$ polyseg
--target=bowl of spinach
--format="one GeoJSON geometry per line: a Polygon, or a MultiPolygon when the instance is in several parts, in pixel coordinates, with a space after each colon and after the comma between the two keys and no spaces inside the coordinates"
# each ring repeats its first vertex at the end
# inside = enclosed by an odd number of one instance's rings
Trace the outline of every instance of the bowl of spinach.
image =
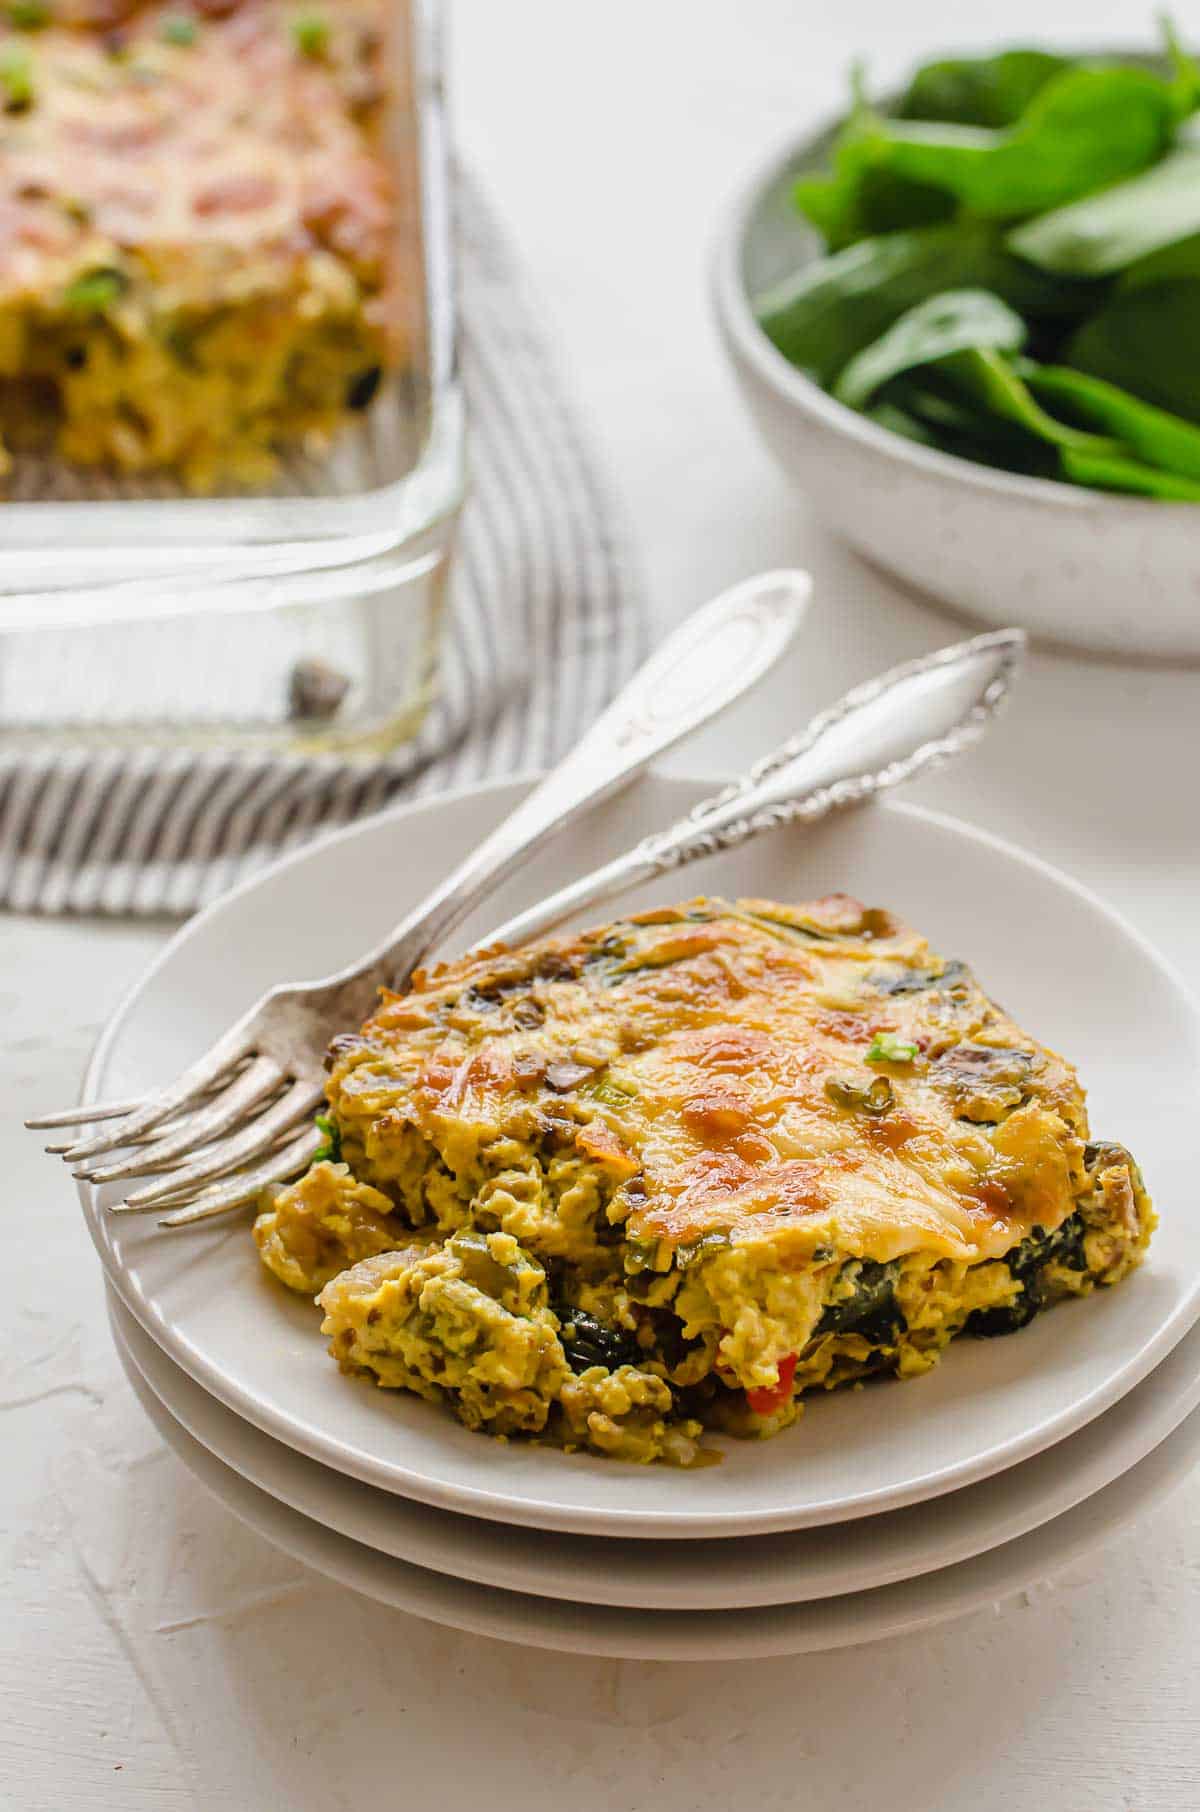
{"type": "Polygon", "coordinates": [[[856,76],[850,112],[835,126],[791,145],[760,171],[733,212],[716,250],[715,295],[720,326],[747,400],[769,446],[842,536],[903,579],[986,621],[1020,621],[1039,635],[1089,648],[1154,656],[1200,656],[1200,347],[1200,69],[1169,29],[1161,56],[1070,56],[1032,47],[925,62],[900,93],[874,103],[856,76]]]}

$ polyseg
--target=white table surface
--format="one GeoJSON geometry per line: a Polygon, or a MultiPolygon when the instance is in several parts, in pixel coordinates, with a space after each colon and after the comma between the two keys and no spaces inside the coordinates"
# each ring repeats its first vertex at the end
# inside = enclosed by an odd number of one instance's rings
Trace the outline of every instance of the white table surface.
{"type": "MultiPolygon", "coordinates": [[[[287,1808],[292,1812],[414,1804],[536,1812],[811,1807],[921,1812],[1193,1812],[1200,1803],[1200,1480],[1194,1480],[1108,1550],[1016,1604],[907,1640],[762,1668],[579,1662],[458,1636],[353,1598],[277,1554],[203,1495],[142,1421],[108,1347],[99,1279],[69,1185],[17,1128],[17,1115],[69,1097],[97,1028],[167,928],[0,919],[9,1266],[3,1320],[0,1677],[0,1803],[23,1812],[93,1808],[287,1808]]],[[[709,732],[679,765],[719,770],[765,746],[858,676],[952,637],[957,626],[832,544],[776,475],[741,417],[705,306],[705,257],[716,214],[760,151],[835,102],[848,57],[865,46],[881,79],[927,48],[988,39],[995,15],[942,0],[841,0],[835,8],[787,0],[458,0],[452,60],[461,144],[505,211],[561,337],[571,377],[632,518],[663,626],[728,580],[771,564],[805,562],[817,577],[817,603],[804,643],[765,694],[709,732]]],[[[922,785],[917,796],[1018,840],[1100,889],[1200,985],[1194,927],[1200,882],[1200,674],[1038,654],[1004,730],[966,762],[922,785]]],[[[1010,0],[997,24],[1007,38],[1044,30],[1076,43],[1143,38],[1152,9],[1128,0],[1010,0]]]]}

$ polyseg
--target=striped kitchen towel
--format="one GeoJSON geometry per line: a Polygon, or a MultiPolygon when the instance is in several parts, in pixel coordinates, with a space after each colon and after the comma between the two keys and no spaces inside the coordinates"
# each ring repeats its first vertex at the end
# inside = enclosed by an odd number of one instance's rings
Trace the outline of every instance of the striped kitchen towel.
{"type": "Polygon", "coordinates": [[[550,764],[564,752],[644,656],[647,620],[621,526],[562,389],[533,304],[503,236],[473,185],[463,181],[459,193],[464,378],[470,423],[472,486],[461,527],[436,699],[413,742],[372,763],[315,757],[147,750],[0,756],[0,905],[30,913],[187,914],[303,840],[391,802],[550,764]]]}

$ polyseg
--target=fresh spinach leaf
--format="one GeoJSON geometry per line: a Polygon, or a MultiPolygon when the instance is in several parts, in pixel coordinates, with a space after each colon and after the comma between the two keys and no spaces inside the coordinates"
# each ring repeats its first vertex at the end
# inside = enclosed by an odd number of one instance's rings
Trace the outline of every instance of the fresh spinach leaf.
{"type": "Polygon", "coordinates": [[[1034,436],[1061,448],[1065,447],[1098,454],[1120,452],[1120,444],[1109,437],[1099,436],[1060,421],[1041,408],[1026,384],[1002,355],[987,349],[974,349],[954,355],[942,362],[941,367],[955,387],[980,408],[1009,421],[1034,436]]]}
{"type": "Polygon", "coordinates": [[[1200,234],[1200,145],[1186,145],[1175,150],[1153,168],[1136,177],[1029,221],[1007,234],[1007,248],[1045,270],[1076,277],[1106,277],[1190,235],[1200,234]]]}
{"type": "Polygon", "coordinates": [[[794,201],[834,252],[869,235],[934,223],[964,208],[978,216],[1010,220],[1060,207],[1148,168],[1164,152],[1179,121],[1200,104],[1200,73],[1177,44],[1173,46],[1174,77],[1166,79],[1147,68],[1111,63],[1083,63],[1037,50],[1013,50],[994,57],[937,61],[918,71],[892,114],[886,115],[868,104],[856,71],[853,104],[834,145],[828,174],[801,176],[794,188],[794,201]]]}
{"type": "Polygon", "coordinates": [[[939,188],[900,177],[877,164],[870,146],[870,127],[876,116],[866,94],[863,66],[856,63],[851,73],[852,105],[834,143],[829,172],[800,175],[793,188],[793,201],[823,236],[828,251],[835,252],[868,236],[937,223],[951,217],[957,209],[953,198],[939,188]]]}
{"type": "Polygon", "coordinates": [[[1021,361],[1016,369],[1036,396],[1088,427],[1117,436],[1138,459],[1165,470],[1200,482],[1200,427],[1144,401],[1103,380],[1069,368],[1039,366],[1031,361],[1021,361]]]}
{"type": "Polygon", "coordinates": [[[756,302],[760,323],[782,354],[850,406],[911,441],[1004,469],[1161,497],[1195,500],[1200,479],[1200,131],[1184,122],[1200,108],[1200,71],[1166,23],[1166,72],[1113,59],[1084,62],[1036,49],[1016,48],[985,58],[939,58],[918,71],[889,115],[871,106],[857,75],[851,111],[834,147],[830,173],[796,183],[795,202],[824,235],[832,255],[805,266],[756,302]]]}
{"type": "Polygon", "coordinates": [[[829,251],[833,253],[869,236],[938,223],[954,215],[956,203],[941,187],[899,176],[879,164],[873,146],[873,126],[877,116],[866,98],[861,65],[852,72],[852,107],[840,129],[832,151],[830,170],[826,173],[800,175],[793,187],[793,202],[821,234],[829,251]]]}
{"type": "Polygon", "coordinates": [[[937,433],[917,416],[895,402],[884,401],[867,407],[863,412],[879,426],[921,445],[937,449],[940,445],[937,433]]]}
{"type": "MultiPolygon", "coordinates": [[[[1041,407],[1027,382],[1006,356],[1001,333],[1006,331],[1010,345],[1016,337],[1012,323],[1021,328],[1019,318],[1004,310],[1010,319],[979,309],[975,344],[964,334],[957,345],[949,329],[940,336],[934,330],[907,332],[915,310],[849,366],[834,392],[842,401],[868,400],[880,384],[924,363],[934,366],[946,385],[941,410],[943,423],[972,433],[985,432],[990,417],[1057,447],[1067,446],[1097,453],[1121,452],[1120,442],[1057,419],[1041,407]],[[996,336],[992,346],[986,343],[983,330],[991,326],[996,336]]],[[[932,400],[927,397],[924,404],[916,403],[917,411],[929,419],[932,400]]],[[[934,400],[931,410],[935,420],[939,409],[934,400]]]]}
{"type": "Polygon", "coordinates": [[[1177,280],[1200,280],[1200,230],[1130,264],[1119,276],[1119,291],[1124,292],[1177,280]]]}
{"type": "Polygon", "coordinates": [[[1200,279],[1178,279],[1140,287],[1114,295],[1105,307],[1079,327],[1068,344],[1064,362],[1118,386],[1172,413],[1200,423],[1200,279]]]}
{"type": "Polygon", "coordinates": [[[936,60],[917,70],[895,110],[896,117],[909,120],[937,121],[996,129],[1012,126],[1051,79],[1071,67],[1067,58],[1034,48],[1015,48],[992,56],[936,60]]]}
{"type": "Polygon", "coordinates": [[[963,395],[957,395],[935,366],[890,385],[887,400],[905,411],[931,433],[935,444],[948,453],[1023,476],[1059,477],[1057,450],[1004,419],[990,414],[963,395]]]}
{"type": "Polygon", "coordinates": [[[784,356],[823,385],[835,380],[849,360],[884,333],[907,309],[947,289],[977,288],[990,291],[1033,322],[1052,321],[1073,329],[1095,304],[1095,287],[1044,273],[1006,252],[996,230],[981,222],[964,222],[880,235],[809,265],[756,299],[755,310],[765,332],[784,356]]]}
{"type": "Polygon", "coordinates": [[[1016,124],[1003,131],[952,124],[892,121],[862,115],[850,129],[850,140],[862,140],[873,163],[902,179],[945,189],[976,216],[1010,220],[1051,209],[1144,170],[1165,152],[1177,122],[1177,104],[1171,84],[1150,71],[1128,66],[1094,67],[1079,65],[1063,71],[1040,89],[1016,124]]]}
{"type": "Polygon", "coordinates": [[[1075,483],[1092,488],[1126,492],[1169,501],[1200,502],[1200,481],[1186,478],[1122,454],[1104,455],[1077,449],[1063,449],[1060,456],[1064,475],[1075,483]]]}
{"type": "Polygon", "coordinates": [[[958,209],[954,198],[938,186],[901,177],[877,162],[869,141],[849,139],[838,149],[832,174],[799,177],[793,188],[793,202],[820,233],[829,252],[837,252],[870,236],[935,224],[952,218],[958,209]]]}
{"type": "Polygon", "coordinates": [[[965,397],[954,397],[948,385],[944,385],[935,367],[890,386],[888,401],[893,400],[923,426],[928,429],[943,452],[1024,476],[1058,477],[1059,471],[1056,451],[1047,443],[1036,439],[1009,422],[970,405],[965,397]]]}
{"type": "Polygon", "coordinates": [[[1200,104],[1200,66],[1184,47],[1170,14],[1161,14],[1160,21],[1165,54],[1172,71],[1172,86],[1175,94],[1178,113],[1183,119],[1200,104]]]}
{"type": "Polygon", "coordinates": [[[861,409],[884,385],[903,372],[973,348],[988,347],[1007,352],[1018,352],[1026,342],[1027,330],[1022,318],[996,295],[980,289],[945,290],[907,310],[875,341],[847,363],[834,387],[834,396],[849,406],[861,409]]]}

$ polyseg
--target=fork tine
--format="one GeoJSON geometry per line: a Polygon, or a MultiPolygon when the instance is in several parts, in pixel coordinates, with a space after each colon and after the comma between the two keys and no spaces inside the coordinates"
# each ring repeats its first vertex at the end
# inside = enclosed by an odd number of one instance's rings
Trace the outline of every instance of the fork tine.
{"type": "MultiPolygon", "coordinates": [[[[179,1182],[180,1176],[188,1174],[177,1167],[163,1175],[162,1186],[164,1193],[152,1206],[159,1208],[181,1207],[196,1199],[197,1185],[179,1182]]],[[[226,1160],[200,1188],[203,1193],[245,1169],[244,1161],[238,1156],[229,1157],[226,1146],[226,1160]]],[[[282,1149],[285,1143],[297,1139],[294,1125],[277,1136],[275,1141],[260,1161],[264,1163],[282,1149]]],[[[116,1214],[145,1211],[137,1208],[130,1210],[124,1201],[110,1205],[108,1212],[116,1214]]],[[[301,1136],[305,1136],[310,1129],[306,1126],[301,1136]]]]}
{"type": "MultiPolygon", "coordinates": [[[[158,1122],[150,1131],[128,1142],[132,1145],[138,1145],[143,1147],[173,1131],[181,1122],[178,1115],[172,1115],[164,1122],[158,1122]]],[[[65,1156],[78,1141],[73,1136],[64,1140],[50,1143],[43,1147],[48,1155],[65,1156]]],[[[201,1097],[201,1106],[205,1101],[211,1097],[201,1097]]]]}
{"type": "Polygon", "coordinates": [[[73,1145],[63,1156],[68,1164],[87,1160],[135,1141],[166,1118],[210,1091],[221,1077],[250,1054],[249,1027],[241,1024],[233,1028],[169,1086],[143,1103],[140,1109],[119,1122],[112,1133],[73,1145]]]}
{"type": "MultiPolygon", "coordinates": [[[[169,1135],[182,1126],[185,1117],[208,1105],[241,1072],[235,1069],[232,1073],[224,1072],[206,1092],[172,1111],[165,1120],[156,1122],[150,1129],[125,1141],[128,1145],[143,1147],[169,1135]]],[[[71,1138],[49,1144],[43,1148],[48,1154],[64,1157],[76,1144],[76,1138],[71,1138]]],[[[134,1105],[146,1105],[145,1101],[134,1105]]]]}
{"type": "Polygon", "coordinates": [[[79,1104],[75,1107],[47,1114],[31,1116],[25,1119],[24,1126],[30,1130],[48,1130],[125,1116],[135,1111],[142,1105],[144,1097],[125,1101],[88,1104],[79,1104]]]}
{"type": "Polygon", "coordinates": [[[176,1197],[231,1168],[234,1163],[253,1159],[268,1148],[298,1120],[313,1112],[323,1098],[323,1088],[317,1083],[296,1081],[266,1111],[233,1137],[211,1148],[208,1153],[186,1168],[170,1172],[162,1182],[132,1194],[121,1204],[114,1207],[114,1212],[134,1212],[161,1204],[167,1197],[176,1197]]]}
{"type": "MultiPolygon", "coordinates": [[[[129,1144],[143,1147],[172,1131],[180,1123],[177,1115],[171,1115],[167,1121],[158,1123],[146,1133],[129,1141],[129,1144]]],[[[49,1155],[65,1157],[78,1141],[72,1137],[64,1140],[50,1143],[42,1148],[49,1155]]]]}
{"type": "Polygon", "coordinates": [[[243,1122],[254,1108],[277,1091],[286,1078],[284,1070],[271,1059],[261,1055],[253,1059],[220,1093],[188,1115],[165,1137],[140,1146],[126,1160],[108,1166],[84,1165],[73,1173],[76,1179],[99,1184],[118,1181],[170,1167],[226,1130],[243,1122]]]}
{"type": "Polygon", "coordinates": [[[303,1134],[283,1146],[264,1163],[239,1173],[203,1192],[188,1205],[175,1210],[159,1221],[160,1227],[175,1228],[223,1214],[252,1200],[270,1184],[283,1181],[305,1168],[320,1147],[322,1135],[314,1128],[306,1128],[303,1134]]]}

